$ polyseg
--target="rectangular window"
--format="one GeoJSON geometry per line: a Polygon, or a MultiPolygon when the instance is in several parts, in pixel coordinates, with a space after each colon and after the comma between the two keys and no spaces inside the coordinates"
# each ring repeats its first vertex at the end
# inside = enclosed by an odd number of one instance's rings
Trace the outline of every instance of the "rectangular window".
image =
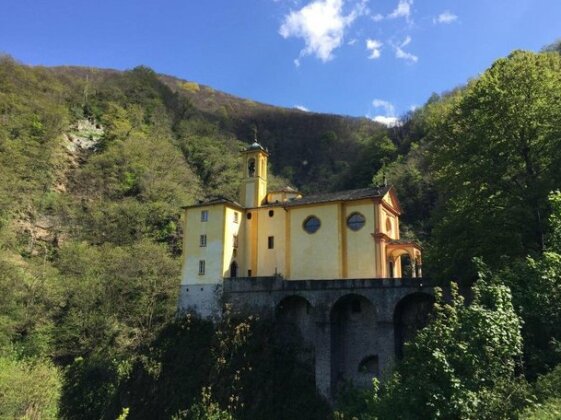
{"type": "Polygon", "coordinates": [[[205,260],[199,260],[199,275],[204,275],[205,273],[205,260]]]}
{"type": "Polygon", "coordinates": [[[234,223],[239,223],[239,214],[238,212],[234,212],[234,223]]]}
{"type": "Polygon", "coordinates": [[[251,277],[252,275],[252,270],[250,269],[248,269],[248,277],[251,277]]]}
{"type": "Polygon", "coordinates": [[[202,212],[201,210],[201,222],[207,222],[208,220],[208,212],[207,210],[203,210],[202,212]]]}
{"type": "Polygon", "coordinates": [[[233,235],[233,246],[234,248],[238,248],[238,237],[237,235],[233,235]]]}
{"type": "Polygon", "coordinates": [[[200,247],[206,247],[207,245],[207,235],[205,234],[201,235],[200,236],[200,247]]]}
{"type": "Polygon", "coordinates": [[[268,239],[268,249],[274,249],[274,236],[269,236],[268,239]]]}

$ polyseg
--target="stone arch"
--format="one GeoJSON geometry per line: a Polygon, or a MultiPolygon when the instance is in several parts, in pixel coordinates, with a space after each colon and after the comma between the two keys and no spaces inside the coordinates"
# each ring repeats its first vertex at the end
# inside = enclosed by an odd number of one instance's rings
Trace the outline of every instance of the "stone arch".
{"type": "Polygon", "coordinates": [[[330,312],[331,336],[331,389],[334,394],[347,382],[351,382],[355,385],[361,387],[369,385],[374,375],[359,374],[359,368],[362,361],[367,357],[378,353],[377,335],[375,331],[377,326],[377,318],[376,309],[372,302],[364,296],[352,293],[340,297],[333,305],[330,312]]]}
{"type": "Polygon", "coordinates": [[[398,244],[392,244],[387,248],[386,265],[387,277],[398,277],[402,278],[421,277],[421,258],[419,249],[408,244],[398,244]]]}
{"type": "Polygon", "coordinates": [[[275,321],[276,329],[281,345],[299,349],[299,352],[304,360],[309,360],[313,359],[313,347],[315,336],[314,308],[310,302],[305,298],[299,295],[292,295],[282,298],[275,307],[275,321]]]}
{"type": "Polygon", "coordinates": [[[434,296],[428,293],[420,292],[416,292],[406,296],[399,301],[396,306],[394,312],[394,323],[395,353],[397,358],[400,359],[403,357],[403,352],[404,344],[415,336],[418,331],[426,326],[435,300],[434,296]]]}

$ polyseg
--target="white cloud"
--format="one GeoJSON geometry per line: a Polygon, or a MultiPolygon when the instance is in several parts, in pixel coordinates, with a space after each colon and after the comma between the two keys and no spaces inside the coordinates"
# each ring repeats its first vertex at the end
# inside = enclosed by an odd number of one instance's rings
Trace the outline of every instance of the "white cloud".
{"type": "Polygon", "coordinates": [[[292,11],[284,17],[283,23],[279,29],[279,34],[285,38],[294,37],[303,39],[306,45],[300,52],[300,57],[308,55],[314,55],[322,61],[327,62],[333,58],[333,51],[341,45],[346,30],[358,16],[367,13],[365,0],[359,1],[347,16],[343,11],[344,0],[315,0],[297,11],[292,11]]]}
{"type": "Polygon", "coordinates": [[[403,17],[404,18],[405,18],[408,22],[411,15],[411,7],[413,3],[413,0],[399,0],[399,2],[395,9],[387,16],[387,18],[392,19],[403,17]]]}
{"type": "Polygon", "coordinates": [[[418,61],[418,56],[414,55],[414,54],[403,51],[400,47],[396,47],[396,58],[403,59],[410,62],[415,63],[418,61]]]}
{"type": "Polygon", "coordinates": [[[377,14],[373,16],[372,15],[372,19],[374,22],[378,22],[383,20],[384,18],[385,17],[381,14],[379,13],[377,14]]]}
{"type": "Polygon", "coordinates": [[[433,23],[438,24],[449,24],[457,20],[458,16],[450,12],[450,11],[446,11],[442,13],[437,16],[439,17],[433,18],[433,23]]]}
{"type": "Polygon", "coordinates": [[[352,39],[347,42],[347,45],[352,46],[356,44],[357,40],[356,38],[352,39]]]}
{"type": "Polygon", "coordinates": [[[395,116],[395,108],[393,104],[388,101],[380,99],[374,99],[372,102],[373,107],[376,108],[383,108],[385,112],[386,116],[395,116]]]}
{"type": "Polygon", "coordinates": [[[410,44],[412,40],[410,36],[407,36],[403,42],[401,44],[397,45],[393,45],[393,46],[395,50],[395,54],[396,58],[403,59],[407,61],[412,63],[416,63],[418,60],[418,56],[415,55],[411,53],[409,53],[403,50],[404,47],[410,44]]]}
{"type": "Polygon", "coordinates": [[[381,48],[383,44],[382,42],[374,39],[367,39],[366,42],[366,47],[370,52],[369,59],[376,59],[380,57],[381,55],[381,48]]]}
{"type": "Polygon", "coordinates": [[[371,119],[376,122],[380,123],[388,127],[395,127],[400,125],[401,124],[398,118],[396,117],[391,117],[379,115],[372,118],[371,119]]]}
{"type": "Polygon", "coordinates": [[[367,117],[374,121],[382,124],[388,127],[392,127],[399,126],[401,123],[398,117],[395,116],[395,108],[393,104],[388,101],[380,99],[374,99],[372,102],[372,106],[377,109],[380,108],[384,110],[384,115],[377,115],[373,117],[367,117]]]}
{"type": "Polygon", "coordinates": [[[301,111],[305,112],[309,112],[310,110],[304,106],[300,105],[294,105],[294,109],[295,108],[301,111]]]}

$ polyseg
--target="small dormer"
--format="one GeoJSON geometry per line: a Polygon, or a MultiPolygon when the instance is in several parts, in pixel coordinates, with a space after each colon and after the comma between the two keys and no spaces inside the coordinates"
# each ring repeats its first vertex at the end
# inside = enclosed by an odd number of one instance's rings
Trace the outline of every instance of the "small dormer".
{"type": "Polygon", "coordinates": [[[302,198],[302,194],[294,188],[288,186],[278,190],[272,191],[267,194],[267,203],[270,204],[281,203],[293,200],[302,198]]]}

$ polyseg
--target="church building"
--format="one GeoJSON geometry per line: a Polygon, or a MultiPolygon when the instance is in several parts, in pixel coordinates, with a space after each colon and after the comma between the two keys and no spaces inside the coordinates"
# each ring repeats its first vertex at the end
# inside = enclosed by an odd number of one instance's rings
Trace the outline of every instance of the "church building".
{"type": "Polygon", "coordinates": [[[421,276],[421,251],[417,243],[400,240],[399,219],[401,208],[394,188],[386,185],[368,188],[304,196],[293,188],[269,191],[267,185],[268,151],[256,142],[243,150],[243,179],[238,203],[221,197],[184,208],[184,222],[183,265],[180,310],[191,309],[206,317],[218,315],[220,294],[224,282],[234,282],[240,278],[275,277],[287,282],[298,280],[382,279],[421,276]],[[402,262],[402,256],[408,257],[407,268],[402,262]]]}

